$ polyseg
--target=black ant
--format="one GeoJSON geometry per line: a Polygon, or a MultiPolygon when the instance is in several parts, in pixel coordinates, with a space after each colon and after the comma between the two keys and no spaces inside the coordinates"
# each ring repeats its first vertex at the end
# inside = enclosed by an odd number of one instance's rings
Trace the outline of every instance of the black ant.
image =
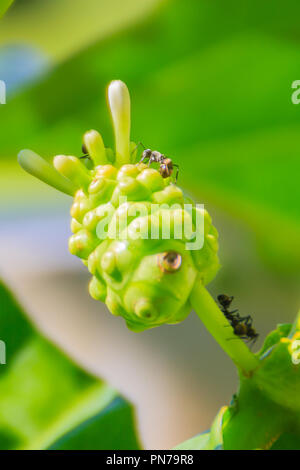
{"type": "Polygon", "coordinates": [[[259,335],[253,327],[252,325],[253,321],[252,317],[249,315],[245,317],[241,317],[238,312],[238,309],[230,311],[228,310],[234,298],[233,296],[228,296],[224,294],[218,295],[218,301],[221,306],[221,310],[230,323],[233,329],[235,335],[250,342],[255,343],[259,335]]]}
{"type": "Polygon", "coordinates": [[[255,343],[259,335],[256,331],[252,326],[252,318],[249,319],[251,320],[247,320],[239,323],[234,326],[232,325],[233,326],[234,334],[238,336],[242,339],[244,339],[253,344],[255,343]]]}
{"type": "Polygon", "coordinates": [[[82,151],[83,155],[78,158],[81,159],[87,158],[91,160],[91,158],[88,153],[88,151],[85,145],[86,144],[82,144],[82,151]]]}
{"type": "Polygon", "coordinates": [[[240,317],[238,313],[238,309],[231,311],[228,310],[234,298],[233,296],[228,296],[224,294],[222,294],[218,296],[218,301],[221,306],[221,310],[226,318],[231,322],[240,317]]]}
{"type": "Polygon", "coordinates": [[[175,185],[177,182],[179,170],[179,165],[175,164],[170,158],[159,152],[155,150],[154,151],[150,149],[146,149],[142,143],[140,142],[133,151],[134,152],[139,145],[142,145],[144,148],[141,159],[139,163],[141,163],[145,160],[148,160],[148,166],[155,162],[160,164],[159,170],[162,177],[166,178],[170,177],[173,172],[174,167],[177,169],[175,179],[175,185]]]}

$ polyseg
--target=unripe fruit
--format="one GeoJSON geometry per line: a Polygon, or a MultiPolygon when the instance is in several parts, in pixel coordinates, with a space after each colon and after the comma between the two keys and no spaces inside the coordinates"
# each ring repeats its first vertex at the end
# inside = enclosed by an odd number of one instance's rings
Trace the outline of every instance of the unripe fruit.
{"type": "Polygon", "coordinates": [[[93,278],[88,288],[93,298],[104,300],[113,314],[123,316],[129,328],[138,331],[165,323],[177,323],[186,317],[190,310],[189,295],[197,276],[205,283],[216,275],[219,265],[217,254],[218,244],[216,231],[211,224],[211,218],[205,210],[194,207],[189,213],[184,206],[184,194],[180,188],[164,180],[157,170],[126,164],[117,170],[98,166],[91,170],[92,185],[100,191],[107,187],[106,198],[102,205],[91,199],[97,191],[87,194],[80,192],[75,197],[71,213],[76,216],[71,225],[76,228],[80,218],[84,228],[75,233],[70,240],[70,251],[86,261],[93,278]],[[200,250],[186,250],[187,235],[182,228],[187,225],[191,227],[190,232],[197,229],[196,225],[195,210],[204,218],[204,243],[200,250]],[[165,220],[169,222],[170,231],[168,240],[163,238],[165,220]],[[175,239],[179,229],[182,233],[181,239],[175,239]],[[79,212],[77,208],[79,200],[82,206],[79,212]],[[115,184],[110,186],[112,175],[115,184]],[[156,237],[151,238],[151,229],[156,237]],[[164,204],[161,208],[157,203],[164,204]]]}
{"type": "MultiPolygon", "coordinates": [[[[91,130],[85,133],[83,140],[84,158],[60,155],[54,158],[54,169],[37,155],[27,150],[20,153],[19,160],[21,165],[31,173],[67,194],[74,194],[74,201],[71,210],[71,229],[73,233],[69,241],[70,252],[79,257],[88,268],[93,277],[89,285],[91,297],[105,302],[112,314],[122,316],[131,330],[139,331],[166,323],[178,323],[186,317],[191,309],[189,297],[197,278],[204,285],[214,277],[219,267],[217,231],[212,225],[210,215],[202,208],[198,208],[164,172],[160,173],[157,167],[134,162],[137,158],[137,146],[129,140],[130,122],[130,100],[126,85],[118,80],[109,85],[108,98],[114,130],[116,151],[105,148],[101,135],[97,131],[91,130]]],[[[163,155],[158,152],[152,152],[157,155],[163,155]]]]}

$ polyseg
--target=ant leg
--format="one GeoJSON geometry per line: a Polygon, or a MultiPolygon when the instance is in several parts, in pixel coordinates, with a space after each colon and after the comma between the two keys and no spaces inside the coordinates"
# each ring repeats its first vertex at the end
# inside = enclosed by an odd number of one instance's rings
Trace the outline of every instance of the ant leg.
{"type": "Polygon", "coordinates": [[[150,158],[147,154],[146,156],[142,156],[142,157],[138,163],[137,164],[144,162],[146,159],[149,159],[148,163],[148,167],[150,165],[151,157],[150,155],[150,158]]]}
{"type": "Polygon", "coordinates": [[[175,180],[175,184],[177,184],[178,177],[179,171],[179,166],[178,164],[174,164],[173,162],[173,166],[177,169],[176,171],[175,180]]]}
{"type": "MultiPolygon", "coordinates": [[[[134,155],[136,151],[140,145],[142,146],[145,151],[145,147],[143,143],[142,142],[138,142],[138,144],[131,150],[130,154],[132,157],[133,153],[134,155]]],[[[137,164],[142,162],[144,158],[142,158],[141,161],[140,160],[137,164]]]]}
{"type": "Polygon", "coordinates": [[[249,342],[250,344],[250,345],[251,350],[254,345],[257,339],[258,338],[250,338],[249,342]]]}
{"type": "Polygon", "coordinates": [[[150,167],[151,164],[156,161],[154,157],[153,159],[152,155],[149,159],[148,163],[148,167],[150,167]]]}
{"type": "Polygon", "coordinates": [[[146,159],[150,157],[144,156],[143,156],[137,164],[141,163],[146,159]]]}
{"type": "Polygon", "coordinates": [[[225,314],[223,315],[225,316],[227,320],[231,321],[235,320],[239,320],[238,319],[236,315],[232,315],[232,314],[228,312],[225,314]]]}
{"type": "Polygon", "coordinates": [[[250,339],[246,336],[242,336],[234,335],[237,337],[233,338],[227,338],[227,342],[229,340],[239,339],[244,340],[248,340],[247,343],[249,340],[250,339]]]}
{"type": "Polygon", "coordinates": [[[247,315],[249,316],[241,317],[240,316],[240,320],[245,322],[246,325],[251,327],[253,322],[253,320],[251,316],[252,315],[247,315]]]}
{"type": "Polygon", "coordinates": [[[145,151],[145,147],[143,143],[142,142],[138,142],[138,143],[131,152],[131,155],[135,152],[140,145],[144,148],[145,151]]]}

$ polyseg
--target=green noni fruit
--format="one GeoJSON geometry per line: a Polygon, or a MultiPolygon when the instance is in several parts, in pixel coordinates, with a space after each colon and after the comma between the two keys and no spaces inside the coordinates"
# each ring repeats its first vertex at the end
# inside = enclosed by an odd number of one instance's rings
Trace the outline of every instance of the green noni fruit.
{"type": "Polygon", "coordinates": [[[89,292],[94,299],[104,301],[112,314],[122,316],[131,330],[140,331],[166,323],[178,323],[188,315],[191,309],[189,297],[196,279],[205,285],[214,277],[219,267],[218,255],[218,234],[207,211],[187,198],[171,177],[163,178],[159,171],[159,165],[138,163],[137,146],[130,141],[130,99],[126,85],[119,81],[112,81],[108,88],[108,100],[114,128],[116,147],[114,152],[104,146],[101,135],[95,130],[88,131],[83,137],[83,148],[87,156],[83,158],[60,155],[54,157],[54,168],[32,151],[24,150],[19,155],[19,162],[27,171],[63,191],[75,196],[71,211],[71,229],[73,233],[69,240],[70,252],[82,259],[92,276],[89,286],[89,292]]]}

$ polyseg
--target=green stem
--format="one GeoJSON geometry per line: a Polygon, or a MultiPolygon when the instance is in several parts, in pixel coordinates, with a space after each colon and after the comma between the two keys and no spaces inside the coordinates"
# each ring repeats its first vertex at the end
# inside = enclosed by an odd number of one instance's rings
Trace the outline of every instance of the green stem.
{"type": "Polygon", "coordinates": [[[203,285],[200,279],[196,281],[190,297],[192,306],[208,330],[223,349],[229,356],[244,375],[249,375],[258,367],[258,360],[241,339],[234,335],[233,330],[228,321],[218,307],[214,300],[203,285]]]}

